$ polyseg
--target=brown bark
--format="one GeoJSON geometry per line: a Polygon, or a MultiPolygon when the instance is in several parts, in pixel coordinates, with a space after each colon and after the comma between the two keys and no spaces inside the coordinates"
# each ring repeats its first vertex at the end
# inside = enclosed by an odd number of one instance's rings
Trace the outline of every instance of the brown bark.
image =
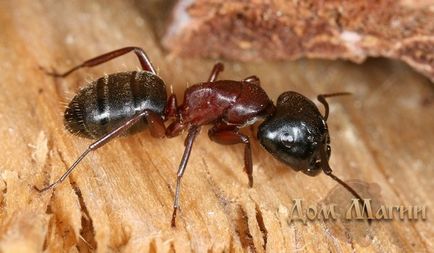
{"type": "Polygon", "coordinates": [[[178,1],[173,13],[173,18],[164,38],[164,45],[174,53],[186,56],[224,57],[231,59],[247,61],[293,59],[304,57],[330,59],[347,59],[358,63],[362,62],[368,57],[387,57],[401,60],[434,81],[434,0],[422,1],[369,0],[355,1],[324,1],[316,0],[304,1],[256,0],[244,1],[198,0],[192,1],[178,1]]]}

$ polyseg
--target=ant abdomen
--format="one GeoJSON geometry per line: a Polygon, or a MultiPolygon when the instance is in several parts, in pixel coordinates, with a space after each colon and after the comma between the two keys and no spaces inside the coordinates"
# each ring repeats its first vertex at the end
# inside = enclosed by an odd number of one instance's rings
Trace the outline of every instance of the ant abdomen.
{"type": "Polygon", "coordinates": [[[118,126],[138,113],[147,110],[152,111],[159,115],[163,114],[165,108],[167,97],[165,84],[161,78],[147,71],[134,71],[130,72],[123,72],[106,75],[92,82],[78,92],[69,104],[64,115],[64,121],[65,127],[71,132],[86,137],[96,139],[108,133],[118,126]]]}

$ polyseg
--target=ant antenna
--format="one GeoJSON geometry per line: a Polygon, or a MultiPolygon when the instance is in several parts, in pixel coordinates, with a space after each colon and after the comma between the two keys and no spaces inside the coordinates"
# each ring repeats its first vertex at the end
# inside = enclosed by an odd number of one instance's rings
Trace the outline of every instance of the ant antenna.
{"type": "Polygon", "coordinates": [[[333,174],[332,170],[329,165],[328,160],[325,153],[325,149],[323,148],[322,147],[320,152],[321,160],[321,165],[323,170],[325,174],[329,176],[334,180],[344,187],[346,189],[356,198],[363,202],[363,201],[359,194],[351,187],[349,185],[333,174]]]}
{"type": "Polygon", "coordinates": [[[356,198],[360,201],[362,201],[362,199],[360,195],[351,187],[346,183],[332,173],[332,171],[328,172],[329,171],[324,171],[326,175],[330,176],[333,179],[341,185],[347,190],[356,198]]]}
{"type": "MultiPolygon", "coordinates": [[[[335,175],[334,175],[332,170],[329,165],[325,152],[325,148],[321,148],[321,153],[320,151],[321,158],[321,162],[322,168],[325,174],[330,177],[342,186],[354,196],[362,204],[363,204],[363,200],[361,196],[350,186],[342,180],[335,175]]],[[[367,207],[364,204],[364,212],[368,213],[367,207]]],[[[367,223],[371,224],[371,220],[369,218],[367,223]]]]}
{"type": "Polygon", "coordinates": [[[352,93],[348,92],[336,92],[338,93],[334,93],[318,95],[317,99],[318,99],[319,103],[320,102],[324,105],[325,111],[324,115],[323,117],[325,121],[327,121],[329,114],[329,106],[326,100],[326,98],[330,97],[341,96],[352,95],[352,93]]]}

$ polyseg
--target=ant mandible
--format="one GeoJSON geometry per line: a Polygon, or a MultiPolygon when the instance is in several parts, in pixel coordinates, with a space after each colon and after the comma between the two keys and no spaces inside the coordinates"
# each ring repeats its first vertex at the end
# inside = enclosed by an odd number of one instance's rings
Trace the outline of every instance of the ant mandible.
{"type": "Polygon", "coordinates": [[[322,116],[315,104],[307,98],[297,92],[286,92],[279,96],[276,107],[261,87],[259,78],[253,75],[240,81],[228,80],[217,80],[219,73],[223,71],[223,64],[219,63],[215,64],[207,81],[193,85],[186,89],[183,103],[178,107],[176,97],[173,93],[167,98],[165,83],[158,75],[143,49],[136,47],[125,47],[90,59],[63,73],[47,72],[51,76],[62,78],[81,68],[95,66],[131,52],[136,54],[143,70],[110,74],[91,82],[77,93],[65,111],[64,118],[65,127],[71,132],[89,138],[96,139],[65,172],[60,178],[42,189],[35,187],[40,193],[53,188],[65,180],[87,154],[101,147],[130,128],[144,118],[150,129],[151,135],[155,137],[176,137],[184,130],[189,131],[185,140],[185,149],[178,169],[171,224],[174,228],[178,208],[181,180],[186,168],[194,141],[202,126],[211,125],[208,135],[212,141],[225,145],[244,144],[244,169],[248,176],[249,187],[253,186],[252,154],[249,137],[239,132],[240,129],[263,119],[256,136],[268,152],[278,159],[297,171],[301,171],[310,176],[315,176],[322,170],[354,195],[358,200],[362,199],[352,188],[333,174],[328,162],[331,153],[329,135],[326,122],[329,114],[328,104],[325,98],[349,93],[337,93],[325,95],[319,95],[318,100],[325,106],[325,115],[322,116]],[[173,117],[173,122],[166,128],[164,122],[173,117]]]}

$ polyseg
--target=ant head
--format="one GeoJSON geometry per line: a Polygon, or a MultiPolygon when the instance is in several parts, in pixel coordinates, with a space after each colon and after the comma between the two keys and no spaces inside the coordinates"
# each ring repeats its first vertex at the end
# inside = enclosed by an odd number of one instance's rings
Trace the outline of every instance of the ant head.
{"type": "Polygon", "coordinates": [[[360,200],[362,199],[356,191],[343,181],[333,174],[328,162],[331,154],[329,135],[326,120],[312,101],[300,94],[295,92],[286,92],[279,96],[275,111],[259,127],[257,137],[266,150],[279,160],[290,166],[296,170],[301,171],[310,176],[317,176],[322,170],[327,175],[344,187],[356,198],[360,200]]]}
{"type": "Polygon", "coordinates": [[[328,140],[328,131],[326,123],[316,106],[307,98],[295,92],[286,92],[279,97],[274,114],[265,120],[259,127],[257,136],[264,148],[275,157],[279,160],[290,166],[297,171],[301,171],[310,176],[316,176],[323,170],[323,166],[327,163],[330,156],[330,149],[327,144],[328,140]]]}

